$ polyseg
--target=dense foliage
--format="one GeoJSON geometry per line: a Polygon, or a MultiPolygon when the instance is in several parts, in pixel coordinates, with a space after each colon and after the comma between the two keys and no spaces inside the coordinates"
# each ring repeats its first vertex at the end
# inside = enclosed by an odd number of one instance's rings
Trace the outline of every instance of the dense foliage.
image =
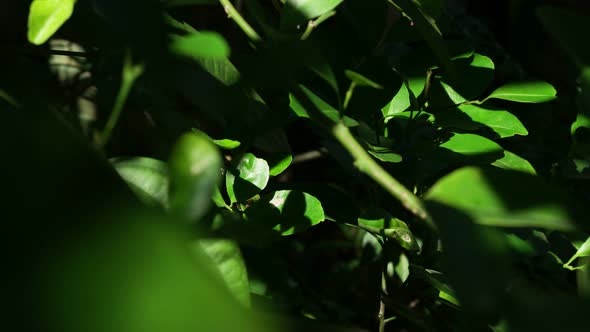
{"type": "Polygon", "coordinates": [[[590,165],[590,50],[584,37],[590,18],[587,6],[570,1],[522,1],[365,0],[124,0],[36,0],[19,2],[3,12],[0,60],[0,128],[4,185],[4,251],[10,273],[9,296],[19,314],[12,317],[24,329],[39,331],[528,331],[584,330],[590,310],[590,224],[588,220],[590,165]]]}

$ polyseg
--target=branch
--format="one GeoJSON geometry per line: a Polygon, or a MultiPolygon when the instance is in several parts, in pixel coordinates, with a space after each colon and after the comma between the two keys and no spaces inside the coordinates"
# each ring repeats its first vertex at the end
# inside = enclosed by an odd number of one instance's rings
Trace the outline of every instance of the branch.
{"type": "Polygon", "coordinates": [[[249,24],[240,14],[232,4],[230,0],[218,0],[223,7],[229,18],[231,18],[241,29],[252,41],[257,43],[262,41],[260,36],[249,24]]]}
{"type": "Polygon", "coordinates": [[[394,178],[377,163],[354,138],[347,127],[343,123],[339,122],[333,127],[332,132],[335,137],[353,157],[355,166],[362,172],[366,174],[383,187],[388,192],[402,203],[402,205],[415,215],[424,220],[430,221],[431,219],[421,200],[394,178]]]}

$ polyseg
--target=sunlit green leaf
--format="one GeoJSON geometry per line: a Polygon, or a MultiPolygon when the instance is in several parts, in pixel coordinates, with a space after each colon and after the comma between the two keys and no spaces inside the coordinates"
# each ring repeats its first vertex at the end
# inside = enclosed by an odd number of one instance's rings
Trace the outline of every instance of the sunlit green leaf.
{"type": "Polygon", "coordinates": [[[400,227],[407,226],[402,221],[398,219],[393,217],[388,211],[378,208],[371,208],[362,212],[358,219],[358,224],[375,228],[380,229],[394,227],[400,227]]]}
{"type": "Polygon", "coordinates": [[[218,146],[223,149],[231,150],[236,148],[240,146],[242,144],[238,141],[227,139],[220,139],[218,140],[213,140],[214,143],[218,146]]]}
{"type": "Polygon", "coordinates": [[[569,260],[565,265],[570,265],[575,259],[583,257],[587,257],[590,256],[590,236],[578,249],[576,252],[569,260]]]}
{"type": "Polygon", "coordinates": [[[411,106],[412,102],[412,97],[410,94],[410,90],[414,97],[418,97],[424,89],[426,80],[425,75],[420,77],[412,77],[408,79],[408,84],[409,88],[404,84],[401,85],[400,89],[388,104],[382,108],[383,117],[387,119],[407,110],[411,106]]]}
{"type": "Polygon", "coordinates": [[[284,236],[290,235],[301,232],[325,220],[324,211],[320,201],[313,196],[307,193],[294,190],[280,190],[263,197],[245,211],[249,221],[268,226],[284,236]]]}
{"type": "Polygon", "coordinates": [[[409,268],[410,266],[409,261],[407,257],[404,253],[402,253],[399,258],[398,262],[395,265],[395,272],[396,274],[400,279],[403,284],[408,278],[410,274],[410,270],[409,268]]]}
{"type": "Polygon", "coordinates": [[[168,169],[166,163],[155,159],[143,157],[136,157],[132,158],[115,158],[110,160],[119,174],[129,185],[132,190],[141,198],[148,203],[156,203],[164,206],[168,206],[168,169]]]}
{"type": "Polygon", "coordinates": [[[35,0],[31,3],[28,21],[28,41],[36,45],[40,45],[44,43],[53,36],[56,31],[69,19],[73,12],[75,4],[77,0],[35,0]]]}
{"type": "Polygon", "coordinates": [[[275,158],[269,158],[269,161],[268,159],[270,169],[269,172],[270,176],[276,176],[280,174],[286,170],[291,164],[293,160],[293,155],[289,153],[285,154],[281,154],[279,155],[275,158]]]}
{"type": "Polygon", "coordinates": [[[494,99],[500,99],[524,103],[540,103],[550,101],[556,99],[556,91],[554,87],[546,82],[538,81],[532,81],[528,82],[524,82],[510,83],[500,87],[491,93],[485,100],[494,99]]]}
{"type": "Polygon", "coordinates": [[[493,141],[481,136],[473,134],[463,134],[455,133],[448,141],[440,145],[440,147],[450,150],[454,152],[469,156],[470,155],[474,155],[490,153],[496,153],[503,150],[498,144],[493,141]]]}
{"type": "Polygon", "coordinates": [[[196,132],[192,132],[183,135],[176,143],[173,149],[169,160],[170,188],[170,208],[173,213],[189,221],[196,221],[205,214],[211,203],[212,196],[220,178],[222,162],[221,156],[217,148],[206,134],[196,132]]]}
{"type": "Polygon", "coordinates": [[[525,159],[509,151],[505,150],[504,153],[504,157],[501,158],[493,162],[492,165],[505,169],[519,171],[535,175],[536,171],[534,167],[525,159]]]}
{"type": "Polygon", "coordinates": [[[218,4],[220,0],[165,0],[164,4],[171,7],[174,6],[197,5],[211,5],[218,4]]]}
{"type": "Polygon", "coordinates": [[[296,25],[304,23],[309,20],[317,17],[336,8],[343,0],[323,0],[319,1],[315,0],[286,0],[281,13],[281,27],[292,27],[296,25]]]}
{"type": "Polygon", "coordinates": [[[370,154],[379,160],[386,162],[397,163],[401,162],[402,160],[402,156],[387,149],[369,149],[368,152],[370,154]]]}
{"type": "Polygon", "coordinates": [[[466,167],[453,172],[439,180],[429,191],[426,196],[427,200],[441,203],[457,209],[470,216],[476,222],[483,225],[511,227],[538,227],[559,230],[572,230],[577,226],[571,215],[573,207],[570,197],[560,189],[553,186],[532,175],[519,172],[496,169],[484,169],[472,167],[466,167]]]}
{"type": "Polygon", "coordinates": [[[263,159],[258,158],[254,155],[250,153],[245,153],[237,163],[226,171],[226,186],[229,197],[232,203],[237,202],[244,202],[257,194],[266,187],[270,175],[269,164],[263,159]]]}
{"type": "Polygon", "coordinates": [[[213,32],[197,32],[180,37],[173,38],[170,47],[172,52],[179,55],[191,58],[200,59],[206,58],[213,59],[223,59],[228,57],[230,53],[230,49],[229,46],[225,40],[220,34],[213,32]]]}
{"type": "Polygon", "coordinates": [[[213,261],[213,265],[232,293],[240,302],[246,306],[250,306],[250,289],[246,267],[241,254],[239,246],[235,242],[230,240],[212,239],[203,239],[195,241],[194,245],[201,250],[213,261]]]}
{"type": "Polygon", "coordinates": [[[525,136],[529,134],[527,130],[518,118],[509,112],[501,110],[486,109],[473,105],[462,105],[457,108],[468,116],[471,120],[490,128],[501,138],[510,137],[516,135],[520,135],[525,136]]]}

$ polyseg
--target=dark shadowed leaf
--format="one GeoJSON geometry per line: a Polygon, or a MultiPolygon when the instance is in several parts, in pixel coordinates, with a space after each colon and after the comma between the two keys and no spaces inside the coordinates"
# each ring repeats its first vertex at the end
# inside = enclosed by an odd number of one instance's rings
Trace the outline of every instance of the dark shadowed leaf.
{"type": "Polygon", "coordinates": [[[345,70],[345,74],[347,78],[348,78],[358,86],[363,86],[370,87],[376,89],[383,89],[383,86],[360,74],[354,71],[350,70],[345,70]]]}
{"type": "MultiPolygon", "coordinates": [[[[501,307],[508,281],[510,265],[507,259],[508,250],[503,233],[493,228],[477,225],[467,214],[439,203],[429,201],[427,206],[438,229],[441,237],[443,254],[442,253],[443,269],[463,309],[479,319],[489,319],[495,315],[501,307]]],[[[469,191],[461,195],[470,195],[469,191]]]]}
{"type": "MultiPolygon", "coordinates": [[[[319,111],[326,117],[335,122],[340,121],[340,112],[304,86],[300,86],[301,90],[313,105],[319,111]]],[[[289,96],[290,100],[290,106],[293,111],[297,116],[301,117],[310,118],[310,113],[303,105],[294,95],[290,94],[289,96]]],[[[342,119],[345,125],[350,126],[348,127],[358,126],[358,122],[346,116],[345,115],[342,119]]]]}
{"type": "Polygon", "coordinates": [[[417,3],[411,0],[396,0],[395,3],[397,3],[408,16],[412,19],[421,35],[430,47],[436,56],[443,69],[445,69],[450,76],[456,76],[457,74],[454,65],[451,60],[449,52],[438,27],[432,18],[427,15],[417,3]]]}
{"type": "Polygon", "coordinates": [[[479,97],[491,83],[494,77],[494,72],[495,66],[491,59],[480,54],[474,53],[472,58],[460,58],[453,61],[458,71],[462,74],[459,78],[454,80],[450,77],[442,79],[441,85],[448,95],[450,100],[457,104],[479,97]]]}

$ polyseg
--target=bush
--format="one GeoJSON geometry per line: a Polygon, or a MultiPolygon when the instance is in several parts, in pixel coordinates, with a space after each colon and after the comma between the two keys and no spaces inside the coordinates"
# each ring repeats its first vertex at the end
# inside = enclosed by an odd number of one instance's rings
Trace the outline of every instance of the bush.
{"type": "MultiPolygon", "coordinates": [[[[67,331],[423,331],[526,331],[583,330],[590,307],[590,227],[587,216],[590,157],[590,52],[581,37],[589,26],[585,5],[571,2],[557,6],[519,0],[486,15],[486,4],[467,1],[417,0],[234,1],[222,0],[111,1],[107,0],[36,0],[17,4],[4,22],[0,96],[6,231],[5,251],[16,310],[27,317],[24,329],[67,331]]],[[[22,327],[24,316],[13,315],[22,327]]]]}

